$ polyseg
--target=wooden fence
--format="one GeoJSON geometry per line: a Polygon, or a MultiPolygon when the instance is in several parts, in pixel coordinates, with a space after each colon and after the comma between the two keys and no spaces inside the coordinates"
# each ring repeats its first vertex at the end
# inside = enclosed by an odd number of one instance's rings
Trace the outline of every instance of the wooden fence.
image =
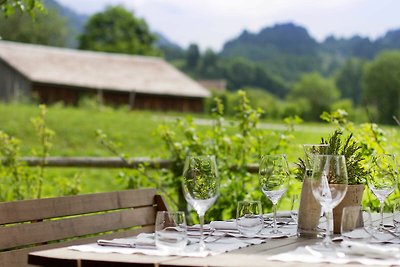
{"type": "MultiPolygon", "coordinates": [[[[151,168],[156,169],[169,168],[173,161],[168,159],[161,159],[139,158],[131,158],[127,160],[122,159],[117,157],[46,157],[44,164],[47,167],[67,167],[90,168],[137,168],[141,164],[145,164],[151,168]]],[[[19,160],[26,163],[29,166],[35,167],[36,166],[41,166],[43,162],[43,159],[39,157],[21,157],[19,160]]],[[[250,173],[254,173],[258,172],[258,165],[248,165],[247,169],[250,173]]],[[[3,160],[1,164],[5,165],[8,163],[3,160]]],[[[230,168],[235,169],[235,165],[230,168]]]]}

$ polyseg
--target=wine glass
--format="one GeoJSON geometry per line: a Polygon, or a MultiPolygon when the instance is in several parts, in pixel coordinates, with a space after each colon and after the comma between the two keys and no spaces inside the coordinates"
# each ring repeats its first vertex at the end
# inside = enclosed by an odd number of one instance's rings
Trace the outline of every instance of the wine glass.
{"type": "Polygon", "coordinates": [[[209,156],[189,156],[186,158],[183,172],[183,184],[182,182],[183,191],[186,201],[195,209],[199,218],[200,226],[200,241],[199,243],[200,251],[207,250],[204,241],[203,229],[205,212],[214,204],[219,194],[219,190],[220,182],[215,158],[214,154],[209,156]]]}
{"type": "Polygon", "coordinates": [[[321,244],[316,246],[317,249],[332,249],[333,245],[331,238],[332,225],[332,218],[333,208],[337,206],[343,199],[347,191],[348,178],[345,159],[344,155],[315,155],[313,158],[313,169],[311,179],[311,184],[312,192],[315,198],[321,205],[324,211],[324,215],[327,222],[324,241],[321,244]]]}
{"type": "Polygon", "coordinates": [[[378,229],[381,233],[384,230],[383,217],[384,202],[389,195],[394,192],[397,185],[397,178],[398,172],[397,167],[396,158],[394,154],[377,154],[372,156],[369,166],[370,174],[368,178],[368,186],[380,203],[380,214],[381,220],[378,229]]]}
{"type": "Polygon", "coordinates": [[[266,155],[262,157],[259,168],[259,176],[260,184],[262,191],[268,199],[270,199],[273,205],[273,230],[270,232],[273,234],[277,234],[282,232],[277,229],[276,218],[276,207],[278,202],[287,189],[290,175],[289,174],[289,169],[287,160],[286,155],[280,154],[282,155],[266,155]]]}
{"type": "Polygon", "coordinates": [[[303,147],[305,156],[305,160],[304,162],[306,170],[306,174],[309,176],[311,176],[311,174],[313,166],[313,157],[316,155],[322,155],[327,154],[328,146],[328,144],[303,144],[303,147]]]}

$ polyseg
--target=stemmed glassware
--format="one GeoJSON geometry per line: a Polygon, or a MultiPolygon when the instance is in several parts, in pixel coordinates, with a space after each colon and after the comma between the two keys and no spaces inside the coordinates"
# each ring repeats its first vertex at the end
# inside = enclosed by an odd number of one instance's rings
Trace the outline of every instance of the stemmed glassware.
{"type": "Polygon", "coordinates": [[[203,233],[204,217],[205,213],[215,202],[219,194],[220,181],[217,168],[215,156],[212,155],[208,156],[189,156],[186,158],[183,172],[183,183],[182,181],[183,192],[186,200],[196,211],[198,215],[200,224],[200,240],[199,244],[201,252],[202,251],[206,250],[203,233]]]}
{"type": "Polygon", "coordinates": [[[337,206],[343,199],[347,191],[348,179],[345,158],[343,155],[314,155],[313,160],[313,169],[311,179],[311,186],[313,195],[323,208],[327,223],[325,237],[322,243],[315,248],[319,249],[332,249],[333,245],[331,238],[332,218],[333,208],[337,206]]]}
{"type": "Polygon", "coordinates": [[[383,217],[384,202],[389,195],[394,192],[397,185],[397,176],[398,174],[396,158],[394,154],[380,154],[378,155],[373,155],[369,164],[370,176],[367,181],[370,189],[375,196],[380,202],[380,213],[381,217],[380,224],[378,228],[379,232],[384,230],[383,217]]]}
{"type": "Polygon", "coordinates": [[[273,230],[270,232],[273,234],[277,234],[282,232],[277,229],[276,216],[276,206],[278,202],[287,189],[289,181],[289,169],[287,160],[286,155],[266,155],[262,157],[259,168],[259,176],[260,184],[262,191],[268,199],[270,199],[273,205],[273,230]]]}

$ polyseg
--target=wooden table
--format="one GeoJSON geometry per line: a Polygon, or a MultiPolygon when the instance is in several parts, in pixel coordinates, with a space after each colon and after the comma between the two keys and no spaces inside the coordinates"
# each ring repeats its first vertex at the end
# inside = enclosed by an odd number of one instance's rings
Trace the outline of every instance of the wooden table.
{"type": "MultiPolygon", "coordinates": [[[[163,257],[134,254],[127,255],[121,254],[105,254],[85,252],[74,251],[67,248],[61,248],[29,253],[29,263],[41,266],[55,266],[59,267],[66,266],[92,267],[95,266],[100,267],[105,266],[109,267],[142,266],[225,266],[237,267],[252,266],[258,267],[265,266],[271,267],[272,266],[308,266],[312,265],[308,263],[270,261],[266,260],[268,256],[293,250],[300,246],[311,245],[322,239],[310,239],[293,237],[278,239],[271,239],[264,243],[259,245],[255,245],[213,256],[201,258],[173,256],[163,257]]],[[[334,264],[320,264],[317,266],[337,266],[334,264]]],[[[355,266],[362,266],[358,264],[346,264],[346,267],[355,266]]],[[[374,214],[375,221],[378,216],[374,214]]],[[[386,214],[386,220],[389,218],[386,214]]]]}
{"type": "MultiPolygon", "coordinates": [[[[135,254],[126,255],[122,254],[104,254],[74,251],[67,248],[62,248],[29,253],[29,263],[41,266],[77,266],[81,267],[98,266],[120,267],[127,266],[230,266],[234,267],[247,266],[303,266],[309,266],[309,264],[302,264],[297,262],[287,263],[275,261],[268,261],[266,257],[287,251],[293,250],[299,246],[303,246],[313,244],[321,239],[308,239],[293,237],[288,238],[268,240],[265,244],[255,245],[225,253],[213,256],[202,258],[172,256],[164,257],[151,256],[135,254]]],[[[361,266],[356,264],[353,266],[361,266]]],[[[328,266],[335,266],[331,264],[328,266]]]]}

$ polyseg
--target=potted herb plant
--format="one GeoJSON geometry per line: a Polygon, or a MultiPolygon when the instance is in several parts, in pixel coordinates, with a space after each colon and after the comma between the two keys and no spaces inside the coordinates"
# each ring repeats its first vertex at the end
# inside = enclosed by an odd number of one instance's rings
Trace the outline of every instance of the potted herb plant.
{"type": "MultiPolygon", "coordinates": [[[[360,144],[353,140],[353,135],[343,136],[343,132],[340,130],[335,130],[333,134],[326,141],[323,137],[321,140],[321,144],[328,144],[326,154],[339,155],[344,155],[346,159],[346,165],[348,177],[348,187],[346,195],[339,205],[335,207],[333,211],[334,227],[334,233],[340,233],[341,220],[343,207],[348,206],[361,205],[363,194],[365,188],[366,178],[369,172],[364,168],[363,161],[364,159],[362,153],[360,144]]],[[[297,178],[302,180],[306,170],[304,160],[300,158],[297,164],[297,178]]]]}

